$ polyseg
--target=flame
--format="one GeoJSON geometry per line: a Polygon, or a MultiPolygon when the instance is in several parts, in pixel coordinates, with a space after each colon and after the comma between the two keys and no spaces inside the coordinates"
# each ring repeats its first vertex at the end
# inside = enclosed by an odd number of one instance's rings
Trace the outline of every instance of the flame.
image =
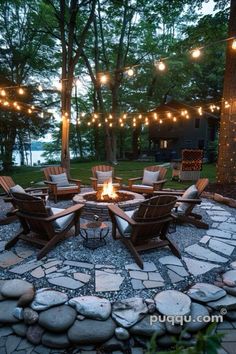
{"type": "Polygon", "coordinates": [[[108,197],[110,199],[116,199],[118,196],[112,184],[112,180],[111,178],[109,179],[103,183],[103,187],[100,198],[103,200],[107,198],[108,197]]]}

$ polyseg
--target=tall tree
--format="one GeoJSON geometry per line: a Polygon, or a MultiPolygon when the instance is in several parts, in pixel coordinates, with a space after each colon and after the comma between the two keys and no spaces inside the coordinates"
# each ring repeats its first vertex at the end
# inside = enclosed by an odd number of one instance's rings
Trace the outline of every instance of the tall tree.
{"type": "Polygon", "coordinates": [[[233,41],[236,37],[236,0],[231,0],[230,11],[228,37],[233,39],[227,41],[226,59],[226,63],[224,79],[223,97],[222,104],[222,109],[220,126],[219,149],[217,168],[217,181],[220,183],[236,183],[236,109],[236,50],[232,46],[233,41]]]}

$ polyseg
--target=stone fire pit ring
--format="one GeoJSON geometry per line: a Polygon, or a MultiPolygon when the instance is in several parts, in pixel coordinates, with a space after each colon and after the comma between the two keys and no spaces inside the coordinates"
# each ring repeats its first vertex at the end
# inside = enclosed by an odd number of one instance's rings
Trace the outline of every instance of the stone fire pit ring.
{"type": "Polygon", "coordinates": [[[102,202],[90,201],[86,200],[86,196],[90,194],[92,194],[96,195],[96,191],[92,192],[89,192],[81,193],[73,197],[73,203],[76,204],[83,204],[85,205],[82,212],[82,217],[86,219],[91,220],[93,219],[94,215],[98,215],[101,221],[110,221],[110,219],[108,209],[108,205],[112,204],[113,203],[125,211],[129,211],[134,210],[138,208],[141,202],[145,200],[144,196],[140,194],[128,191],[119,190],[119,193],[123,193],[127,195],[132,195],[133,199],[116,203],[115,201],[111,202],[102,202]]]}

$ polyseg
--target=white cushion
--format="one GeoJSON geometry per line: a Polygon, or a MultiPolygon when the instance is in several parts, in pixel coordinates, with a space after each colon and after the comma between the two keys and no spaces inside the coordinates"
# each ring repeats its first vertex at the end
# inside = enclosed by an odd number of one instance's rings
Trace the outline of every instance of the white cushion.
{"type": "MultiPolygon", "coordinates": [[[[74,215],[74,213],[71,213],[71,214],[64,216],[60,218],[59,218],[53,222],[54,230],[57,232],[63,231],[69,224],[73,219],[74,215]]],[[[63,211],[64,211],[64,209],[56,208],[51,207],[49,213],[49,214],[54,215],[55,215],[63,211]]]]}
{"type": "MultiPolygon", "coordinates": [[[[129,223],[123,219],[116,215],[115,217],[117,224],[118,229],[122,236],[127,236],[131,231],[131,227],[129,223]]],[[[134,214],[135,210],[130,210],[132,211],[126,211],[125,214],[132,218],[133,214],[134,214]]]]}
{"type": "Polygon", "coordinates": [[[26,194],[25,190],[20,185],[16,185],[12,187],[11,186],[10,191],[12,193],[21,193],[26,194]]]}
{"type": "Polygon", "coordinates": [[[134,184],[133,183],[132,188],[137,188],[142,189],[146,190],[144,189],[149,190],[153,190],[153,187],[148,185],[138,184],[134,184]]]}
{"type": "MultiPolygon", "coordinates": [[[[181,198],[184,199],[194,199],[198,197],[198,191],[195,185],[192,185],[185,191],[181,198]]],[[[177,211],[183,214],[190,205],[189,203],[181,202],[179,203],[178,204],[178,209],[177,211]]]]}
{"type": "Polygon", "coordinates": [[[50,174],[51,181],[57,183],[58,188],[59,187],[62,187],[69,186],[69,183],[66,173],[61,173],[63,174],[51,175],[50,174]]]}
{"type": "Polygon", "coordinates": [[[75,184],[69,184],[68,186],[58,187],[57,190],[73,190],[79,187],[75,184]]]}
{"type": "Polygon", "coordinates": [[[157,181],[159,177],[160,171],[155,171],[155,172],[144,169],[142,184],[150,186],[153,186],[153,183],[157,181]]]}
{"type": "Polygon", "coordinates": [[[109,179],[112,178],[112,171],[96,171],[97,180],[99,181],[96,181],[100,184],[102,184],[109,179]]]}

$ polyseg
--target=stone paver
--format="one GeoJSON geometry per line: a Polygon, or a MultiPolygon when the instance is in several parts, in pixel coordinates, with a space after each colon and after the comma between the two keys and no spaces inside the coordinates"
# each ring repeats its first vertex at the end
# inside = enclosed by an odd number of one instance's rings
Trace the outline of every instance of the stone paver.
{"type": "MultiPolygon", "coordinates": [[[[234,223],[223,222],[223,224],[222,222],[219,226],[219,229],[228,231],[234,233],[236,233],[236,224],[234,223]]],[[[236,235],[235,236],[236,238],[236,235]]]]}
{"type": "Polygon", "coordinates": [[[34,269],[42,265],[44,263],[41,261],[37,261],[39,262],[33,262],[20,265],[15,267],[11,269],[10,268],[10,272],[21,275],[34,269]]]}
{"type": "Polygon", "coordinates": [[[144,265],[142,270],[136,263],[128,264],[129,265],[125,265],[125,269],[130,270],[135,270],[147,272],[150,271],[156,271],[157,269],[154,263],[152,262],[144,262],[143,265],[144,265]]]}
{"type": "Polygon", "coordinates": [[[210,263],[192,259],[191,258],[183,257],[183,259],[185,262],[190,273],[196,276],[203,274],[204,274],[214,268],[216,268],[220,266],[210,263]]]}
{"type": "Polygon", "coordinates": [[[82,273],[77,272],[73,274],[74,279],[77,280],[78,280],[84,283],[88,283],[90,281],[91,277],[90,275],[83,273],[82,273]]]}
{"type": "Polygon", "coordinates": [[[42,267],[37,267],[39,268],[34,269],[30,274],[34,277],[39,279],[44,277],[45,275],[44,271],[42,267]]]}
{"type": "Polygon", "coordinates": [[[96,270],[95,273],[95,290],[99,292],[114,291],[118,291],[124,279],[120,274],[114,274],[99,270],[96,270]]]}
{"type": "Polygon", "coordinates": [[[148,280],[148,274],[147,272],[137,271],[130,271],[129,274],[131,278],[142,280],[148,280]]]}
{"type": "Polygon", "coordinates": [[[63,276],[64,277],[52,278],[48,278],[48,282],[51,284],[63,287],[68,289],[72,289],[73,290],[81,288],[83,285],[84,287],[84,283],[83,283],[79,281],[69,277],[63,276]]]}
{"type": "Polygon", "coordinates": [[[235,247],[232,246],[220,241],[212,239],[212,240],[209,241],[209,247],[214,250],[224,254],[224,255],[229,256],[231,255],[234,250],[235,247]]]}
{"type": "Polygon", "coordinates": [[[183,265],[180,259],[179,258],[172,255],[168,256],[162,257],[159,259],[159,262],[165,265],[170,265],[181,266],[183,265]]]}
{"type": "Polygon", "coordinates": [[[216,229],[210,229],[208,230],[207,231],[207,235],[215,237],[224,238],[231,239],[231,235],[232,236],[230,232],[225,231],[216,229]]]}
{"type": "Polygon", "coordinates": [[[24,260],[23,259],[23,258],[18,257],[16,254],[11,251],[6,251],[0,254],[0,267],[3,268],[7,268],[16,264],[24,260]]]}
{"type": "Polygon", "coordinates": [[[83,268],[92,269],[94,268],[94,265],[90,263],[82,262],[74,261],[70,261],[66,260],[65,262],[64,260],[64,265],[68,265],[70,266],[83,268]]]}
{"type": "Polygon", "coordinates": [[[185,248],[185,251],[192,256],[204,260],[206,260],[218,263],[225,263],[229,260],[228,259],[217,254],[213,252],[206,248],[202,247],[197,244],[195,244],[185,248]]]}

